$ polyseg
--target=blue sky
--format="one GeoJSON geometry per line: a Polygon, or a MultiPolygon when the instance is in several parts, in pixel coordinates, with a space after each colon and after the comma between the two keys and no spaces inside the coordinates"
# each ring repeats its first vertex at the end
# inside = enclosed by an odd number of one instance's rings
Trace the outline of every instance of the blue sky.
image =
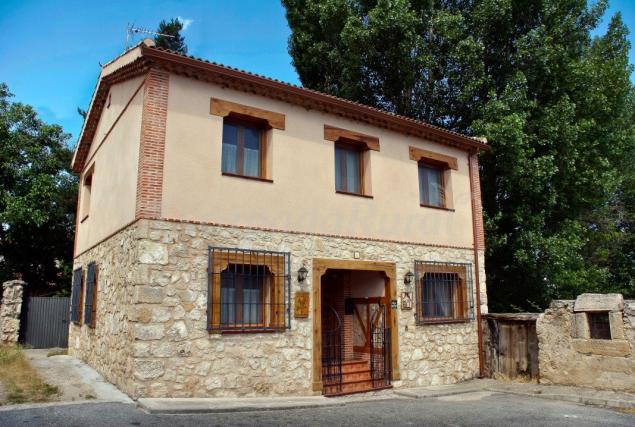
{"type": "MultiPolygon", "coordinates": [[[[16,100],[33,105],[46,122],[59,124],[74,137],[68,142],[74,146],[82,124],[82,119],[76,111],[77,107],[87,108],[99,71],[99,63],[106,63],[124,49],[126,40],[125,29],[128,23],[154,30],[162,18],[180,17],[188,24],[184,34],[190,54],[292,83],[300,83],[287,52],[287,42],[290,31],[287,25],[283,9],[278,0],[251,0],[231,1],[227,0],[163,1],[138,0],[97,2],[68,0],[1,0],[0,5],[0,26],[6,34],[15,35],[0,45],[0,82],[7,83],[16,100]]],[[[611,7],[598,31],[599,35],[605,31],[609,16],[619,10],[630,30],[635,32],[635,0],[611,0],[611,7]]],[[[635,63],[635,52],[631,50],[631,63],[635,63]]],[[[635,44],[635,36],[631,33],[631,43],[635,44]]]]}

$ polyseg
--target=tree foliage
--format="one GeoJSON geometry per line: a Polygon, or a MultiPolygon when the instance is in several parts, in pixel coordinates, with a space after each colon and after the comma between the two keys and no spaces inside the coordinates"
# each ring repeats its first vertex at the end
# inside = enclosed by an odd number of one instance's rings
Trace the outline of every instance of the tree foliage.
{"type": "Polygon", "coordinates": [[[304,86],[408,116],[471,135],[486,136],[493,150],[481,154],[481,177],[486,226],[486,266],[490,307],[495,310],[543,308],[552,298],[571,298],[584,291],[619,291],[635,297],[634,211],[634,89],[629,79],[632,69],[628,62],[627,30],[618,13],[611,20],[606,35],[594,38],[590,35],[607,9],[607,2],[602,0],[590,6],[582,0],[283,0],[291,33],[288,49],[304,86]]]}
{"type": "Polygon", "coordinates": [[[180,33],[183,29],[183,23],[178,18],[168,21],[162,20],[159,25],[157,31],[160,35],[155,36],[154,40],[156,46],[178,52],[183,54],[187,54],[187,48],[184,37],[180,33]]]}
{"type": "Polygon", "coordinates": [[[32,107],[11,101],[11,95],[6,84],[0,84],[0,282],[20,276],[28,283],[30,291],[38,293],[65,291],[69,288],[73,246],[74,216],[76,204],[77,179],[69,170],[72,153],[66,143],[70,135],[63,132],[60,126],[44,124],[32,107]]]}

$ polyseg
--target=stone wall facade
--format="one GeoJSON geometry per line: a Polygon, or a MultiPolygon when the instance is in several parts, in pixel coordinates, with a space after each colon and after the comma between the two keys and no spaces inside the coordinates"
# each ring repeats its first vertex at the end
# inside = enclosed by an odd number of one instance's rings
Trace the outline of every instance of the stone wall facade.
{"type": "Polygon", "coordinates": [[[633,351],[635,344],[635,301],[623,301],[621,296],[585,294],[575,300],[561,300],[553,301],[548,309],[539,317],[536,325],[539,343],[540,382],[547,384],[563,384],[619,391],[635,392],[635,355],[633,351]],[[591,339],[589,332],[587,313],[607,312],[610,321],[611,339],[591,339]]]}
{"type": "MultiPolygon", "coordinates": [[[[142,219],[75,259],[75,268],[96,260],[99,266],[96,328],[71,325],[69,351],[89,363],[132,397],[206,397],[284,395],[312,395],[313,318],[295,319],[292,312],[290,329],[280,333],[210,334],[207,329],[208,277],[208,246],[291,252],[291,298],[299,288],[296,271],[303,265],[311,272],[313,258],[323,258],[394,262],[397,270],[397,294],[402,293],[404,275],[413,269],[415,260],[473,263],[474,250],[465,248],[452,248],[314,235],[173,221],[142,219]]],[[[477,321],[440,325],[416,325],[414,312],[398,309],[400,381],[393,381],[394,387],[448,384],[472,378],[479,374],[477,321]]],[[[481,269],[480,279],[482,311],[487,312],[485,276],[481,269]]],[[[311,274],[303,286],[311,288],[311,274]]]]}
{"type": "Polygon", "coordinates": [[[133,376],[133,355],[134,333],[133,327],[137,312],[133,303],[135,287],[138,282],[138,249],[137,245],[138,225],[135,223],[74,260],[74,268],[82,267],[85,277],[87,265],[91,262],[96,262],[98,267],[97,291],[96,325],[94,329],[87,325],[70,323],[68,353],[85,361],[95,368],[109,381],[117,385],[121,390],[130,395],[135,391],[135,382],[133,376]]]}
{"type": "Polygon", "coordinates": [[[7,344],[13,344],[18,342],[20,329],[20,319],[22,308],[25,282],[21,280],[11,280],[3,283],[3,292],[0,310],[0,343],[7,344]]]}

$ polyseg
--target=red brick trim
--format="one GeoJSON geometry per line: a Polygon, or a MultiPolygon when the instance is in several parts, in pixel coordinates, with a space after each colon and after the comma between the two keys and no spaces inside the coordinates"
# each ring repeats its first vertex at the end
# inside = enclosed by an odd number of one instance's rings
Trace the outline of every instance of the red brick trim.
{"type": "Polygon", "coordinates": [[[472,197],[474,221],[473,221],[476,232],[474,233],[475,239],[475,245],[478,250],[485,250],[485,245],[483,215],[479,169],[478,155],[475,153],[469,155],[470,169],[470,178],[472,185],[472,197]]]}
{"type": "Polygon", "coordinates": [[[144,93],[140,144],[136,202],[136,218],[152,217],[161,215],[162,192],[166,126],[169,79],[169,73],[165,71],[151,68],[147,75],[144,93]]]}

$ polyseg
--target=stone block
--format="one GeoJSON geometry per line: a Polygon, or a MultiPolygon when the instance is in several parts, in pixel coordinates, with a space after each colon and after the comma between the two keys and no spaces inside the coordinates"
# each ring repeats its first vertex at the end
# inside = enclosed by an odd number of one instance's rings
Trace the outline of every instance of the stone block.
{"type": "Polygon", "coordinates": [[[630,355],[630,346],[628,341],[624,340],[609,340],[587,339],[575,339],[572,341],[573,349],[579,353],[617,357],[625,357],[630,355]]]}
{"type": "Polygon", "coordinates": [[[144,325],[138,324],[134,326],[134,335],[135,339],[142,340],[157,340],[161,339],[165,336],[164,327],[162,324],[150,325],[144,325]]]}
{"type": "Polygon", "coordinates": [[[577,297],[574,306],[574,312],[595,311],[622,311],[624,307],[624,301],[621,294],[600,294],[586,293],[577,297]]]}
{"type": "Polygon", "coordinates": [[[148,286],[135,286],[135,302],[140,303],[149,303],[154,304],[163,302],[163,292],[161,288],[155,288],[148,286]]]}
{"type": "Polygon", "coordinates": [[[168,251],[166,245],[148,240],[141,240],[138,247],[139,255],[139,262],[142,264],[155,264],[164,265],[168,264],[168,251]]]}
{"type": "Polygon", "coordinates": [[[622,312],[619,311],[615,312],[610,312],[609,317],[611,336],[613,340],[621,340],[625,339],[624,330],[624,325],[622,312]]]}
{"type": "Polygon", "coordinates": [[[134,376],[139,379],[144,380],[148,380],[155,379],[163,375],[165,371],[163,363],[158,361],[149,360],[137,359],[134,365],[134,376]]]}
{"type": "Polygon", "coordinates": [[[588,321],[586,313],[582,312],[583,313],[575,313],[572,324],[572,338],[586,339],[590,338],[590,333],[588,321]]]}

